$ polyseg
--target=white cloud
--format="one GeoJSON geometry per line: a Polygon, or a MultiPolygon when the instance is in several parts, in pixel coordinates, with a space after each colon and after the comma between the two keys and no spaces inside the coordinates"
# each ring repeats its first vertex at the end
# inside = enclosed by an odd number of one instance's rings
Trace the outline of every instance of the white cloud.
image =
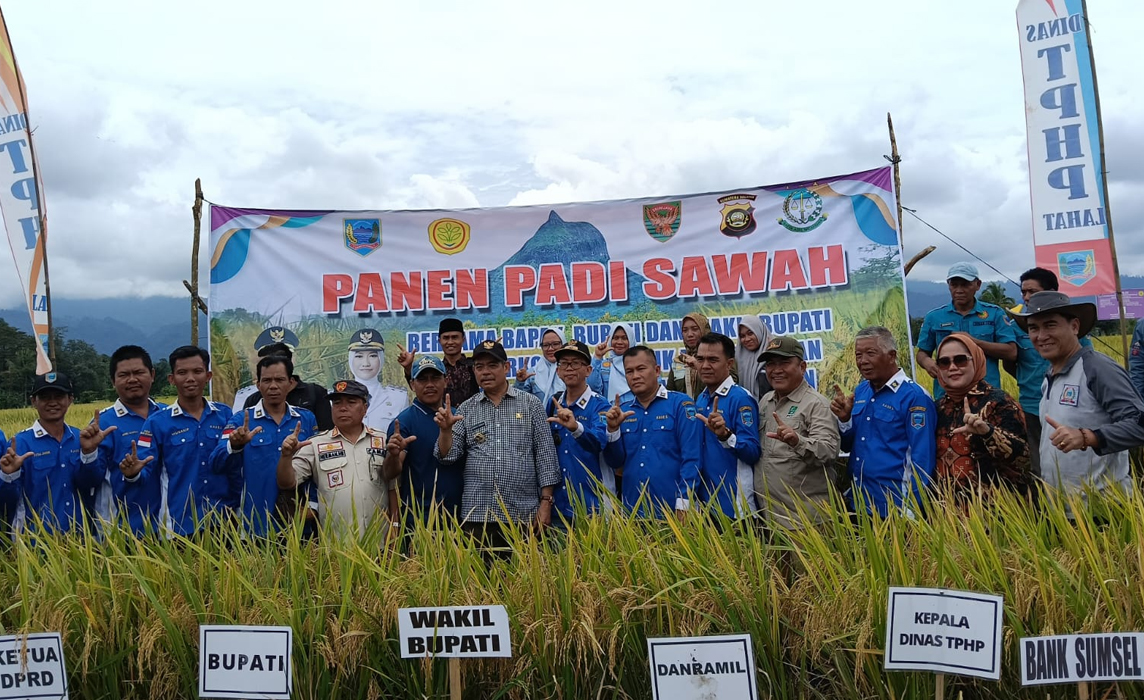
{"type": "MultiPolygon", "coordinates": [[[[678,194],[812,178],[878,166],[888,151],[884,113],[893,111],[901,150],[904,204],[1013,277],[1032,263],[1022,87],[1012,2],[921,3],[911,0],[866,4],[832,0],[814,6],[724,2],[704,9],[683,2],[487,3],[308,2],[242,3],[203,0],[192,14],[179,5],[112,0],[97,4],[69,2],[13,4],[5,15],[27,83],[50,216],[53,293],[65,297],[181,294],[189,260],[193,180],[201,176],[208,199],[231,205],[304,208],[446,208],[678,194]]],[[[1124,272],[1143,270],[1144,144],[1136,127],[1144,118],[1144,96],[1137,88],[1134,28],[1144,21],[1144,6],[1124,0],[1092,5],[1092,19],[1103,101],[1114,220],[1124,272]]],[[[965,254],[907,215],[907,254],[933,243],[940,248],[912,274],[935,280],[965,254]]],[[[19,303],[14,276],[0,274],[0,306],[19,303]]]]}

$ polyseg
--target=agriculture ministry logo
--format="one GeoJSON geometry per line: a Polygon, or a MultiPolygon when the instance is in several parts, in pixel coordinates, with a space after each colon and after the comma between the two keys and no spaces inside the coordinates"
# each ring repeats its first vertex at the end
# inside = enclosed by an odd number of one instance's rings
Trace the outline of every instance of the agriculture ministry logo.
{"type": "Polygon", "coordinates": [[[471,234],[471,228],[469,224],[458,219],[448,218],[442,218],[429,223],[428,232],[429,240],[435,251],[441,254],[450,255],[456,254],[464,250],[470,242],[471,234]]]}
{"type": "Polygon", "coordinates": [[[380,219],[343,219],[344,244],[348,249],[364,257],[381,247],[381,228],[380,219]]]}
{"type": "Polygon", "coordinates": [[[1084,250],[1082,251],[1073,251],[1057,254],[1058,262],[1059,278],[1075,286],[1081,286],[1096,277],[1095,255],[1093,250],[1084,250]]]}
{"type": "Polygon", "coordinates": [[[643,212],[645,228],[650,236],[661,243],[669,240],[678,232],[681,222],[681,201],[672,201],[643,206],[643,212]]]}
{"type": "Polygon", "coordinates": [[[807,189],[803,188],[788,194],[783,203],[783,217],[778,219],[778,223],[788,230],[801,233],[813,230],[822,224],[829,216],[822,212],[823,207],[822,199],[818,194],[807,189]]]}
{"type": "Polygon", "coordinates": [[[754,208],[752,202],[756,199],[756,195],[744,194],[735,194],[718,198],[718,202],[724,205],[721,211],[722,219],[720,226],[720,232],[727,236],[739,238],[752,233],[756,228],[756,222],[754,216],[754,208]]]}

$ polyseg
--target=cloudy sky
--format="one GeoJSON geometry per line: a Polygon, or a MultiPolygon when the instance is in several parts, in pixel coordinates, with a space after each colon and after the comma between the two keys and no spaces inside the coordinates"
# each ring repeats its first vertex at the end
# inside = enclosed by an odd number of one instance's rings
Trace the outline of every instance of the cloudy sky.
{"type": "MultiPolygon", "coordinates": [[[[779,183],[878,167],[889,149],[884,116],[892,111],[901,152],[904,204],[1014,278],[1032,262],[1024,111],[1014,1],[824,0],[815,3],[717,2],[696,12],[696,2],[412,2],[200,0],[195,4],[116,0],[5,0],[3,8],[28,91],[50,221],[53,295],[61,298],[180,294],[190,266],[192,181],[200,176],[208,200],[236,206],[337,209],[471,207],[651,196],[779,183]]],[[[1144,267],[1144,93],[1140,88],[1139,26],[1144,26],[1144,3],[1133,0],[1091,0],[1090,9],[1104,117],[1113,216],[1123,273],[1140,273],[1144,267]]],[[[906,214],[906,255],[933,243],[939,250],[912,274],[934,280],[965,255],[906,214]]],[[[20,304],[18,286],[0,260],[0,307],[20,304]]]]}

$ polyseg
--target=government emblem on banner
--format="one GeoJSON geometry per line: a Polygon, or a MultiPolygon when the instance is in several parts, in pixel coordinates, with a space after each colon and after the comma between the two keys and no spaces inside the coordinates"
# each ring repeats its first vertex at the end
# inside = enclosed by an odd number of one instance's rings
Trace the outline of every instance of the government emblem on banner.
{"type": "Polygon", "coordinates": [[[344,219],[344,245],[350,250],[364,257],[381,246],[381,228],[380,219],[344,219]]]}
{"type": "Polygon", "coordinates": [[[1095,251],[1091,250],[1073,251],[1057,254],[1058,262],[1059,278],[1075,286],[1081,286],[1096,277],[1095,251]]]}
{"type": "Polygon", "coordinates": [[[756,199],[756,195],[744,194],[733,194],[718,199],[719,203],[724,205],[721,211],[722,221],[720,228],[720,232],[727,236],[739,238],[752,233],[756,227],[756,222],[754,216],[754,208],[752,202],[756,199]]]}
{"type": "Polygon", "coordinates": [[[471,228],[469,224],[458,219],[450,218],[443,218],[433,221],[428,228],[429,240],[435,251],[441,254],[452,255],[463,251],[467,246],[471,237],[471,228]]]}
{"type": "Polygon", "coordinates": [[[821,196],[810,190],[803,188],[789,193],[783,203],[783,217],[778,219],[778,223],[792,232],[807,232],[819,227],[829,216],[822,212],[823,205],[821,196]]]}
{"type": "Polygon", "coordinates": [[[672,238],[678,231],[681,223],[681,201],[672,201],[643,206],[643,212],[645,228],[651,237],[660,242],[665,242],[672,238]]]}

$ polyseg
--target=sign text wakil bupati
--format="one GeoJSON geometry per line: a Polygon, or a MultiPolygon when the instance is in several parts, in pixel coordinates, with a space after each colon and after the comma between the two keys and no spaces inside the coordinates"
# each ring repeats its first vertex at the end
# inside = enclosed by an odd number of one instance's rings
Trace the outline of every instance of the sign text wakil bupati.
{"type": "Polygon", "coordinates": [[[448,657],[511,657],[511,641],[507,611],[503,605],[486,606],[466,606],[402,608],[398,611],[401,658],[448,657]]]}
{"type": "Polygon", "coordinates": [[[0,636],[0,699],[31,698],[48,698],[67,700],[68,694],[62,647],[62,639],[60,633],[36,633],[38,634],[0,636]]]}
{"type": "Polygon", "coordinates": [[[1000,677],[1003,599],[997,595],[942,589],[910,588],[890,588],[887,612],[887,632],[884,667],[888,670],[920,670],[974,676],[996,680],[1000,677]]]}
{"type": "Polygon", "coordinates": [[[1140,654],[1144,651],[1144,633],[1099,633],[1025,638],[1020,639],[1022,685],[1069,684],[1085,682],[1144,680],[1144,665],[1140,654]]]}

